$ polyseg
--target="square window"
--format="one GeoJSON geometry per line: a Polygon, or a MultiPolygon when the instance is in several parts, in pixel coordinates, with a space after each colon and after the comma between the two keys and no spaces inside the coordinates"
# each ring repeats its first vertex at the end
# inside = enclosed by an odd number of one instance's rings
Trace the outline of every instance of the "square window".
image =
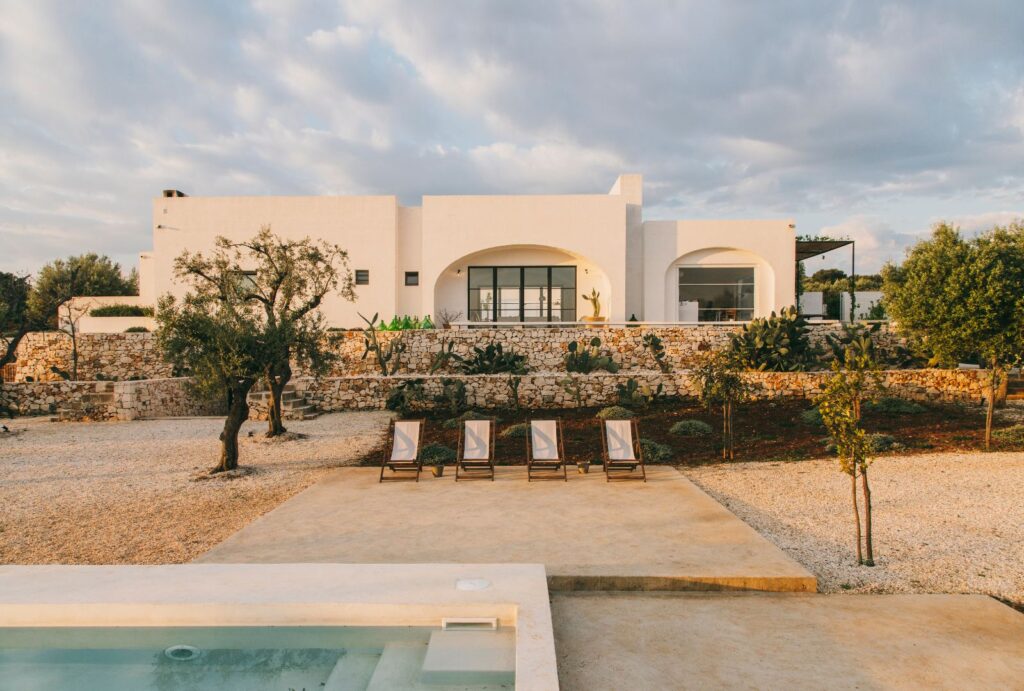
{"type": "Polygon", "coordinates": [[[405,286],[419,286],[419,273],[416,271],[406,271],[405,274],[405,286]]]}
{"type": "Polygon", "coordinates": [[[356,285],[369,285],[369,270],[361,270],[357,269],[355,272],[355,281],[356,285]]]}

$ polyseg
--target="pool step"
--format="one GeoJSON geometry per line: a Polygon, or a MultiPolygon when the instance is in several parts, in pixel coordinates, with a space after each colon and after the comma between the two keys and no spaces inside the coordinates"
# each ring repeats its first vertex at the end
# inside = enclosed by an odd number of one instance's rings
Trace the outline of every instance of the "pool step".
{"type": "Polygon", "coordinates": [[[321,690],[324,691],[366,691],[381,657],[380,653],[346,652],[338,661],[321,690]]]}
{"type": "Polygon", "coordinates": [[[439,646],[435,652],[428,652],[428,644],[405,642],[390,643],[385,646],[366,691],[392,691],[396,689],[406,689],[410,691],[476,691],[513,688],[514,660],[514,649],[507,649],[505,653],[495,653],[495,645],[515,645],[508,637],[514,638],[514,632],[509,631],[467,632],[433,632],[429,648],[439,646]],[[477,636],[484,636],[489,638],[473,640],[477,636]],[[428,668],[427,658],[433,659],[428,668]]]}

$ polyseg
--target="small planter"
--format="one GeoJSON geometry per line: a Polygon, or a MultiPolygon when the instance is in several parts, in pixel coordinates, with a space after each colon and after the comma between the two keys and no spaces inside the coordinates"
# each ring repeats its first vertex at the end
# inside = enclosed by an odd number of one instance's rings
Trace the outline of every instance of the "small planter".
{"type": "Polygon", "coordinates": [[[576,467],[579,474],[589,474],[590,464],[588,461],[583,463],[578,463],[576,467]]]}
{"type": "Polygon", "coordinates": [[[442,477],[444,472],[444,465],[435,465],[431,467],[431,471],[434,477],[442,477]]]}

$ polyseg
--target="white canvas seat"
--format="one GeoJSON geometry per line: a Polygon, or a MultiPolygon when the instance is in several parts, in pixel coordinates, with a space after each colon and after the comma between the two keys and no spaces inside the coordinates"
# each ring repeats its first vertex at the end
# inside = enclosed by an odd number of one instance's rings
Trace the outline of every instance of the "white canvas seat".
{"type": "Polygon", "coordinates": [[[639,434],[636,420],[603,420],[602,442],[606,480],[631,478],[647,480],[642,452],[639,442],[639,434]],[[641,472],[638,476],[634,474],[637,469],[641,472]]]}
{"type": "Polygon", "coordinates": [[[527,453],[528,481],[532,481],[537,471],[543,471],[548,474],[538,476],[550,479],[558,479],[559,474],[562,480],[567,480],[561,425],[560,420],[535,420],[530,422],[530,428],[527,437],[527,453]],[[551,476],[552,471],[557,474],[551,476]]]}
{"type": "Polygon", "coordinates": [[[456,481],[465,477],[469,477],[494,480],[494,474],[495,420],[488,418],[487,419],[465,420],[460,431],[459,445],[456,466],[456,481]]]}
{"type": "Polygon", "coordinates": [[[389,436],[382,462],[379,481],[406,479],[414,479],[418,482],[422,466],[420,454],[423,430],[425,424],[423,420],[402,420],[392,422],[389,431],[389,436]],[[389,478],[385,476],[385,470],[390,470],[392,474],[389,478]]]}

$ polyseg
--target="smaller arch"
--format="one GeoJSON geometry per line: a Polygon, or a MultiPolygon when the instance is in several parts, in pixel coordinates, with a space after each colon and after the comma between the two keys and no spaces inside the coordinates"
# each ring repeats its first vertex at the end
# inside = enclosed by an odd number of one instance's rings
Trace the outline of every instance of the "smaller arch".
{"type": "Polygon", "coordinates": [[[676,258],[667,268],[664,281],[666,313],[663,318],[669,321],[744,321],[750,318],[764,316],[770,311],[774,303],[775,273],[770,263],[758,253],[739,247],[711,247],[688,252],[676,258]],[[694,269],[688,278],[684,272],[682,280],[694,280],[687,286],[681,287],[680,269],[694,269]],[[752,289],[745,288],[745,270],[750,270],[753,281],[752,289]],[[685,290],[690,290],[689,295],[680,295],[685,290]],[[734,281],[736,288],[731,288],[729,283],[734,281]]]}

